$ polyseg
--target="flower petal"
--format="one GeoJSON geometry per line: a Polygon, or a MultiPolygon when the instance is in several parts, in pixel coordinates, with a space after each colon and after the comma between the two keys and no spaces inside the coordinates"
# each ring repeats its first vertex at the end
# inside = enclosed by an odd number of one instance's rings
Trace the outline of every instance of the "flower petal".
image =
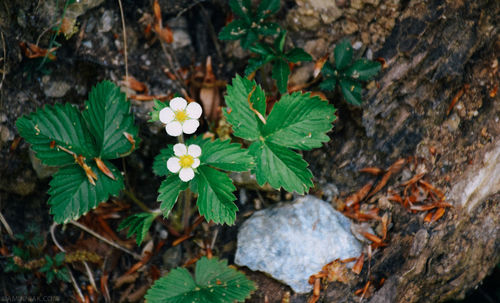
{"type": "Polygon", "coordinates": [[[168,135],[173,136],[178,136],[182,134],[183,127],[182,127],[181,123],[177,121],[173,121],[173,122],[167,124],[165,128],[168,135]]]}
{"type": "Polygon", "coordinates": [[[191,157],[197,158],[201,156],[201,153],[202,151],[199,145],[194,144],[190,144],[192,145],[189,145],[187,150],[187,154],[193,156],[191,157]]]}
{"type": "Polygon", "coordinates": [[[179,164],[180,159],[176,157],[170,157],[167,162],[167,166],[168,170],[172,172],[173,173],[177,173],[181,169],[180,162],[179,164]]]}
{"type": "Polygon", "coordinates": [[[168,107],[164,108],[159,112],[159,118],[162,123],[167,124],[174,120],[175,116],[174,112],[168,107]]]}
{"type": "Polygon", "coordinates": [[[174,154],[178,157],[185,155],[188,153],[188,150],[185,144],[180,143],[178,143],[173,146],[174,154]]]}
{"type": "Polygon", "coordinates": [[[191,168],[182,168],[179,173],[179,175],[180,179],[184,182],[187,182],[194,178],[194,170],[191,168]]]}
{"type": "Polygon", "coordinates": [[[192,102],[187,105],[186,110],[187,114],[189,118],[196,119],[200,118],[201,114],[202,114],[202,110],[201,106],[197,103],[196,102],[192,102]]]}
{"type": "Polygon", "coordinates": [[[182,127],[182,131],[186,134],[193,134],[197,129],[199,125],[200,124],[198,120],[194,119],[189,119],[183,123],[182,127]]]}
{"type": "Polygon", "coordinates": [[[186,108],[187,102],[184,98],[178,97],[174,98],[170,101],[170,108],[174,111],[184,110],[186,108]]]}
{"type": "Polygon", "coordinates": [[[197,158],[195,158],[193,164],[192,163],[191,168],[197,168],[200,164],[200,160],[197,158]]]}

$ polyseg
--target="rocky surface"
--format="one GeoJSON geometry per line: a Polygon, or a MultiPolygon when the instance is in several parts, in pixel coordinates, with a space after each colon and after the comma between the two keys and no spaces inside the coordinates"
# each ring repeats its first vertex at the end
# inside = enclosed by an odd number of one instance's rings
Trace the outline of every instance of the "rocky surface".
{"type": "Polygon", "coordinates": [[[320,271],[324,265],[336,259],[345,259],[359,256],[361,252],[361,244],[351,233],[351,222],[344,216],[335,210],[327,203],[312,196],[304,196],[293,202],[288,202],[256,212],[243,223],[238,233],[238,244],[235,259],[235,263],[241,266],[246,266],[255,271],[262,271],[287,284],[297,293],[304,293],[312,290],[312,286],[307,282],[310,276],[320,271]]]}

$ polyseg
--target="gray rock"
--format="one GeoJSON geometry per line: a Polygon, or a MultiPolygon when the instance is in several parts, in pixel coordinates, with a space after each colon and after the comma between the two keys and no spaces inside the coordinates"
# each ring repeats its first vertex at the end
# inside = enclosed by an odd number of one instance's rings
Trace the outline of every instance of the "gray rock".
{"type": "Polygon", "coordinates": [[[44,87],[44,92],[47,97],[59,98],[65,96],[71,87],[67,82],[61,81],[49,81],[44,87]]]}
{"type": "Polygon", "coordinates": [[[312,289],[312,285],[308,284],[308,278],[321,270],[324,265],[338,258],[343,259],[360,256],[363,247],[354,237],[350,231],[351,222],[327,203],[312,196],[304,196],[291,203],[286,203],[254,213],[242,226],[238,234],[237,248],[235,263],[241,266],[246,266],[255,271],[262,271],[287,284],[297,293],[306,293],[312,289]]]}

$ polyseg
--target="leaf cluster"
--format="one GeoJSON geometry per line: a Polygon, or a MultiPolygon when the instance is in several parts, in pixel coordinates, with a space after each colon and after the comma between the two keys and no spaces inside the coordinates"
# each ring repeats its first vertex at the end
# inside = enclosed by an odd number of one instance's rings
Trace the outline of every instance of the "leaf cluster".
{"type": "Polygon", "coordinates": [[[256,165],[251,172],[256,174],[257,181],[261,186],[267,182],[274,188],[278,189],[282,187],[289,192],[305,193],[313,184],[311,171],[307,168],[308,164],[301,155],[293,150],[309,150],[313,148],[321,147],[322,143],[330,140],[326,133],[332,129],[332,122],[336,119],[334,107],[318,97],[313,97],[308,93],[297,92],[285,95],[275,104],[268,116],[266,112],[266,101],[265,92],[256,83],[240,76],[236,76],[228,87],[225,99],[227,106],[224,110],[224,114],[227,120],[232,126],[234,135],[251,142],[249,149],[249,154],[255,158],[256,165]]]}
{"type": "Polygon", "coordinates": [[[249,59],[248,64],[245,70],[245,75],[249,75],[267,63],[271,63],[273,67],[272,70],[272,78],[276,80],[277,86],[281,93],[285,93],[287,89],[288,78],[290,73],[290,68],[288,64],[309,61],[313,60],[311,56],[301,48],[294,48],[286,52],[284,50],[286,38],[286,31],[281,31],[277,38],[275,40],[273,45],[258,42],[254,45],[250,47],[250,50],[258,56],[249,59]]]}
{"type": "Polygon", "coordinates": [[[223,141],[219,139],[212,141],[208,139],[194,138],[187,141],[187,145],[196,144],[200,146],[202,150],[202,154],[200,158],[201,165],[195,169],[195,177],[187,183],[180,180],[178,174],[172,174],[167,168],[166,164],[169,158],[174,156],[173,145],[170,145],[160,151],[160,153],[155,159],[153,165],[153,170],[156,175],[161,176],[167,176],[160,186],[158,199],[161,203],[160,208],[165,218],[169,214],[176,202],[179,195],[188,188],[198,195],[196,203],[200,214],[204,216],[208,220],[212,220],[217,223],[225,223],[230,225],[234,223],[238,209],[234,202],[236,198],[233,193],[236,189],[228,175],[220,170],[227,171],[245,171],[249,170],[255,166],[253,157],[249,155],[248,151],[241,148],[240,144],[230,142],[229,140],[223,141]]]}
{"type": "Polygon", "coordinates": [[[251,45],[259,39],[259,35],[268,36],[277,34],[280,30],[280,26],[276,23],[265,21],[269,16],[279,11],[280,7],[280,0],[262,0],[256,9],[252,8],[252,0],[231,0],[228,2],[233,13],[239,17],[228,24],[223,28],[219,34],[219,40],[240,40],[240,44],[244,49],[248,49],[251,45]]]}
{"type": "Polygon", "coordinates": [[[129,228],[128,229],[127,237],[129,238],[136,233],[136,242],[139,246],[142,242],[153,222],[156,217],[155,213],[139,213],[131,216],[122,221],[118,227],[118,231],[129,228]]]}
{"type": "Polygon", "coordinates": [[[321,70],[325,80],[320,84],[320,88],[327,91],[335,89],[338,84],[346,101],[354,105],[358,106],[362,104],[362,82],[371,80],[381,69],[381,64],[376,61],[372,61],[365,59],[359,59],[353,62],[353,49],[348,39],[342,41],[335,47],[334,52],[335,65],[327,61],[321,70]]]}
{"type": "Polygon", "coordinates": [[[217,302],[223,303],[244,302],[256,288],[255,284],[242,273],[228,266],[226,260],[219,261],[215,258],[209,259],[203,256],[196,264],[194,279],[187,269],[183,268],[177,268],[170,271],[168,275],[157,280],[147,293],[145,299],[151,303],[217,302]]]}
{"type": "Polygon", "coordinates": [[[106,201],[110,195],[117,195],[124,186],[122,177],[119,171],[109,160],[126,156],[134,150],[139,142],[137,128],[134,124],[134,119],[130,111],[130,104],[126,99],[125,94],[121,92],[119,87],[108,81],[104,81],[96,85],[91,91],[82,112],[69,103],[47,106],[17,120],[16,125],[21,136],[28,142],[38,158],[46,165],[60,167],[51,180],[49,193],[51,197],[48,202],[51,206],[50,213],[54,215],[54,219],[57,223],[61,223],[78,218],[102,202],[106,201]]]}
{"type": "Polygon", "coordinates": [[[67,267],[63,267],[65,259],[65,253],[61,252],[53,257],[45,255],[45,264],[40,268],[39,272],[45,273],[48,285],[52,283],[54,279],[56,279],[67,282],[70,282],[70,277],[69,272],[67,267]]]}

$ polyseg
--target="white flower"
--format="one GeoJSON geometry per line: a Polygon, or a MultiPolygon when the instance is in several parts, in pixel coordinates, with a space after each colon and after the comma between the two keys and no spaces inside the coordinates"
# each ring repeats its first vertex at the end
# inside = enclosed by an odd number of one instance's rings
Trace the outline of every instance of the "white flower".
{"type": "Polygon", "coordinates": [[[167,162],[167,169],[173,173],[179,173],[179,176],[182,181],[187,182],[194,178],[194,169],[198,167],[200,163],[199,157],[201,156],[201,149],[199,145],[194,144],[187,146],[181,143],[178,143],[173,146],[175,157],[171,157],[167,162]]]}
{"type": "Polygon", "coordinates": [[[198,119],[202,113],[202,108],[198,103],[194,102],[187,104],[187,102],[184,98],[176,97],[170,101],[170,106],[162,109],[159,114],[159,118],[162,123],[166,124],[165,128],[168,135],[174,136],[178,136],[183,133],[188,134],[193,134],[197,129],[199,125],[198,119]]]}

